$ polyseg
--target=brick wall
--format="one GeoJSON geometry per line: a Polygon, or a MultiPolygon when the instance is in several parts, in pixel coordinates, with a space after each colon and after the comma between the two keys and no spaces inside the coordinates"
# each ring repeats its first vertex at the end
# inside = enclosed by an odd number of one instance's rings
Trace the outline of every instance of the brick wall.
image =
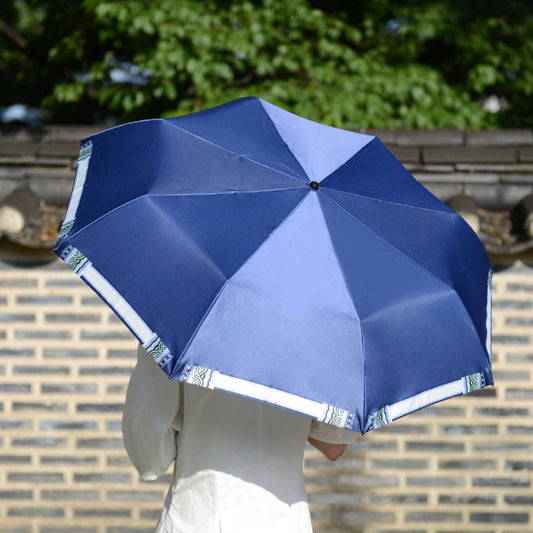
{"type": "MultiPolygon", "coordinates": [[[[0,533],[151,533],[170,479],[169,474],[154,482],[141,482],[128,460],[122,445],[120,422],[125,389],[135,358],[135,342],[128,331],[76,276],[58,261],[31,267],[23,267],[0,261],[0,533]]],[[[306,451],[305,472],[315,532],[414,533],[513,533],[533,531],[533,384],[531,375],[533,362],[533,269],[517,264],[494,275],[494,364],[496,387],[438,404],[365,436],[336,463],[329,463],[311,448],[306,451]]]]}

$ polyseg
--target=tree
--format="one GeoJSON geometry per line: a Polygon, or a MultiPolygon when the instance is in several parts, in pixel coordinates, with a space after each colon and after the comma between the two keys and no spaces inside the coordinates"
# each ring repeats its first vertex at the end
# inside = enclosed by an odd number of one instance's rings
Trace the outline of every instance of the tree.
{"type": "Polygon", "coordinates": [[[138,0],[120,1],[98,0],[10,0],[0,22],[0,91],[5,104],[19,102],[45,106],[52,121],[119,121],[192,112],[245,95],[255,95],[308,118],[347,128],[387,127],[426,128],[444,127],[477,128],[496,126],[530,126],[533,120],[530,102],[533,85],[533,25],[528,0],[493,1],[411,0],[399,4],[385,0],[327,2],[323,0],[138,0]],[[500,109],[497,113],[486,110],[482,104],[490,96],[500,109]]]}

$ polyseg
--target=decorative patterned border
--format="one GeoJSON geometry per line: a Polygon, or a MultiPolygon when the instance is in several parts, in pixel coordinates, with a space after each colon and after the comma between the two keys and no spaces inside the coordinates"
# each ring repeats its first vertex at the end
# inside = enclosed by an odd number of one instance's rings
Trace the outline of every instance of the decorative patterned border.
{"type": "Polygon", "coordinates": [[[81,146],[78,161],[76,174],[70,200],[59,234],[59,239],[64,238],[72,229],[81,197],[82,191],[84,186],[93,149],[93,145],[92,141],[88,141],[81,146]]]}
{"type": "Polygon", "coordinates": [[[480,373],[475,373],[461,378],[452,382],[436,387],[382,408],[375,413],[372,417],[373,421],[370,430],[376,429],[408,414],[430,405],[458,395],[465,394],[483,388],[486,384],[484,375],[480,373]]]}

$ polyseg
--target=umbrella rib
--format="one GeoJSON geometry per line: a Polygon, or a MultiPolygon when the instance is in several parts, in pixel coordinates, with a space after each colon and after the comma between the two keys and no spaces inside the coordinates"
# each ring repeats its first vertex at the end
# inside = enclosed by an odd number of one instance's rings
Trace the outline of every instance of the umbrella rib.
{"type": "MultiPolygon", "coordinates": [[[[175,128],[205,143],[215,147],[220,150],[232,155],[235,155],[236,153],[205,138],[186,129],[178,126],[164,119],[163,120],[170,126],[175,128]]],[[[299,183],[299,184],[306,183],[289,174],[278,169],[275,169],[261,162],[251,158],[247,155],[241,154],[239,152],[238,156],[253,164],[266,168],[281,175],[289,178],[299,183]]],[[[298,160],[294,156],[291,151],[291,153],[298,164],[299,164],[298,160]]],[[[309,179],[304,171],[304,176],[309,179]]],[[[282,142],[286,145],[285,141],[282,142]]]]}
{"type": "MultiPolygon", "coordinates": [[[[346,191],[341,189],[331,188],[332,190],[367,200],[395,206],[403,206],[408,208],[431,212],[439,211],[445,214],[454,214],[454,212],[452,211],[439,210],[421,206],[417,206],[404,203],[401,203],[365,195],[363,194],[350,191],[346,191]]],[[[391,179],[382,181],[396,181],[398,178],[393,178],[391,179]]],[[[327,186],[323,186],[322,188],[327,190],[327,186]]],[[[363,184],[368,183],[373,183],[371,182],[363,182],[363,184]]],[[[330,200],[334,201],[333,199],[330,200]]]]}
{"type": "Polygon", "coordinates": [[[74,237],[88,228],[111,215],[115,212],[130,204],[143,198],[156,196],[159,197],[163,196],[168,197],[188,196],[192,197],[221,195],[238,193],[243,194],[264,193],[297,190],[302,187],[290,187],[286,188],[265,190],[233,191],[197,193],[145,193],[135,197],[115,207],[109,211],[107,211],[97,218],[76,231],[68,235],[69,239],[74,237]]]}
{"type": "MultiPolygon", "coordinates": [[[[322,210],[321,212],[328,235],[330,240],[331,248],[335,257],[347,292],[355,314],[359,321],[361,338],[361,354],[365,354],[365,341],[363,327],[363,322],[360,318],[355,303],[355,299],[352,294],[349,284],[346,278],[339,258],[334,245],[326,218],[322,210]]],[[[362,357],[362,381],[364,385],[363,388],[363,413],[366,413],[367,401],[367,396],[366,383],[364,379],[366,375],[366,365],[364,355],[362,357]]],[[[363,427],[362,420],[359,420],[361,429],[363,427]]]]}

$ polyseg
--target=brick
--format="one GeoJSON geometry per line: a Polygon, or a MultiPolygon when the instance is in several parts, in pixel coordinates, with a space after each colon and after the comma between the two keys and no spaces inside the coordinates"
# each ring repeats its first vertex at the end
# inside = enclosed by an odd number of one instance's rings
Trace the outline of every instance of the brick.
{"type": "Polygon", "coordinates": [[[418,511],[415,511],[406,513],[405,518],[407,522],[459,522],[463,519],[461,513],[456,512],[418,511]]]}
{"type": "Polygon", "coordinates": [[[34,349],[28,348],[0,348],[0,357],[7,357],[11,358],[20,357],[34,357],[35,353],[34,349]]]}
{"type": "Polygon", "coordinates": [[[38,437],[34,438],[12,438],[11,445],[15,447],[31,447],[42,448],[61,447],[65,445],[66,443],[65,439],[61,438],[43,437],[38,437]]]}
{"type": "Polygon", "coordinates": [[[141,501],[152,502],[156,501],[159,502],[162,500],[162,496],[160,492],[148,491],[129,491],[125,490],[121,491],[111,490],[107,492],[107,501],[141,501]]]}
{"type": "Polygon", "coordinates": [[[15,338],[18,339],[72,339],[72,332],[65,330],[60,331],[58,330],[15,330],[15,338]]]}
{"type": "Polygon", "coordinates": [[[39,143],[37,153],[41,156],[61,156],[76,157],[76,160],[79,153],[80,147],[80,143],[76,141],[57,141],[53,142],[47,142],[39,143]]]}
{"type": "MultiPolygon", "coordinates": [[[[82,508],[80,509],[74,509],[74,517],[85,518],[97,517],[102,518],[131,518],[131,511],[127,509],[119,509],[97,508],[82,508]]],[[[161,511],[159,510],[158,517],[161,511]]]]}
{"type": "Polygon", "coordinates": [[[160,517],[161,511],[160,509],[149,509],[147,510],[141,510],[140,514],[140,518],[142,519],[146,519],[150,520],[155,521],[160,517]]]}
{"type": "Polygon", "coordinates": [[[8,393],[13,394],[13,393],[17,394],[21,393],[23,394],[27,394],[31,392],[31,385],[27,383],[0,383],[0,393],[8,393]]]}
{"type": "Polygon", "coordinates": [[[81,413],[122,413],[124,407],[124,403],[81,403],[76,406],[76,410],[81,413]]]}
{"type": "Polygon", "coordinates": [[[118,359],[130,359],[135,360],[137,356],[136,351],[137,350],[113,350],[111,349],[107,351],[107,357],[111,359],[117,358],[118,359]]]}
{"type": "Polygon", "coordinates": [[[6,454],[2,454],[4,455],[0,455],[0,464],[30,464],[31,462],[31,457],[29,456],[25,456],[6,454]]]}
{"type": "Polygon", "coordinates": [[[507,299],[495,299],[493,302],[493,310],[529,310],[533,309],[533,303],[531,300],[507,299]]]}
{"type": "Polygon", "coordinates": [[[81,332],[81,340],[104,340],[108,341],[117,340],[127,340],[132,338],[132,334],[128,331],[116,331],[94,330],[87,330],[81,332]]]}
{"type": "Polygon", "coordinates": [[[505,468],[508,472],[510,470],[513,471],[533,471],[533,461],[513,461],[507,460],[505,463],[505,468]]]}
{"type": "Polygon", "coordinates": [[[78,490],[41,490],[41,499],[44,500],[76,501],[82,500],[83,501],[94,501],[98,500],[99,496],[98,491],[78,490]]]}
{"type": "Polygon", "coordinates": [[[395,422],[384,426],[375,431],[379,433],[414,435],[412,434],[425,434],[429,433],[429,429],[427,426],[415,424],[407,424],[395,422]]]}
{"type": "Polygon", "coordinates": [[[513,442],[490,441],[488,442],[475,442],[473,446],[473,451],[482,452],[498,452],[500,453],[505,452],[509,453],[516,452],[530,452],[533,447],[532,443],[528,442],[513,442]]]}
{"type": "Polygon", "coordinates": [[[0,420],[0,430],[19,429],[32,429],[32,422],[28,420],[0,420]]]}
{"type": "Polygon", "coordinates": [[[496,147],[503,146],[529,145],[533,144],[533,135],[532,130],[524,129],[501,129],[496,130],[468,131],[465,138],[467,146],[492,146],[496,147]]]}
{"type": "Polygon", "coordinates": [[[109,394],[125,394],[127,389],[127,384],[115,384],[111,385],[106,386],[106,393],[109,394]]]}
{"type": "Polygon", "coordinates": [[[33,492],[30,490],[0,490],[0,501],[8,499],[15,500],[24,500],[33,498],[33,492]]]}
{"type": "Polygon", "coordinates": [[[507,400],[533,399],[533,389],[517,388],[507,388],[505,396],[507,400]]]}
{"type": "Polygon", "coordinates": [[[493,335],[492,340],[493,344],[510,345],[528,345],[531,341],[531,337],[526,335],[493,335]]]}
{"type": "Polygon", "coordinates": [[[38,305],[42,306],[57,305],[68,305],[72,304],[72,296],[62,296],[58,295],[52,296],[28,296],[24,295],[22,296],[17,296],[16,300],[17,304],[22,305],[38,305]]]}
{"type": "Polygon", "coordinates": [[[77,439],[76,446],[81,449],[89,448],[100,449],[123,449],[123,444],[122,439],[110,438],[89,438],[85,439],[77,439]]]}
{"type": "Polygon", "coordinates": [[[420,469],[425,469],[428,467],[428,463],[426,460],[404,459],[376,459],[371,461],[372,468],[376,470],[395,469],[405,470],[420,469]]]}
{"type": "Polygon", "coordinates": [[[406,485],[413,487],[458,487],[463,485],[461,478],[447,477],[441,477],[421,476],[419,477],[408,477],[406,480],[406,485]]]}
{"type": "Polygon", "coordinates": [[[61,279],[48,279],[45,283],[45,287],[50,288],[76,288],[84,286],[83,282],[78,278],[74,276],[70,276],[69,278],[61,279]]]}
{"type": "Polygon", "coordinates": [[[524,147],[519,149],[519,161],[522,162],[533,162],[533,147],[524,147]]]}
{"type": "Polygon", "coordinates": [[[465,444],[456,442],[434,441],[413,441],[411,442],[406,442],[405,446],[407,451],[421,451],[444,452],[463,452],[465,449],[465,444]]]}
{"type": "Polygon", "coordinates": [[[508,435],[533,435],[533,426],[521,425],[507,425],[506,427],[506,431],[508,435]]]}
{"type": "Polygon", "coordinates": [[[463,183],[492,184],[497,184],[500,180],[500,174],[496,173],[483,172],[461,173],[454,172],[454,173],[431,172],[417,171],[414,175],[415,178],[422,183],[440,182],[463,183]]]}
{"type": "Polygon", "coordinates": [[[127,483],[131,481],[131,475],[117,472],[105,473],[75,474],[74,475],[74,482],[85,483],[127,483]]]}
{"type": "Polygon", "coordinates": [[[362,494],[353,492],[344,493],[340,492],[330,492],[326,493],[309,493],[309,504],[336,505],[362,505],[364,499],[362,494]]]}
{"type": "Polygon", "coordinates": [[[495,425],[474,425],[476,424],[469,425],[458,424],[454,425],[439,425],[439,433],[445,435],[493,435],[498,433],[498,427],[495,425]]]}
{"type": "Polygon", "coordinates": [[[40,144],[36,142],[14,142],[10,141],[0,140],[0,154],[8,156],[34,156],[37,154],[37,150],[40,144]]]}
{"type": "Polygon", "coordinates": [[[115,420],[117,421],[107,421],[105,426],[107,432],[121,432],[122,430],[122,424],[120,420],[115,420]]]}
{"type": "Polygon", "coordinates": [[[521,496],[507,495],[509,496],[505,496],[504,500],[507,504],[511,505],[532,506],[533,504],[533,496],[521,496]]]}
{"type": "Polygon", "coordinates": [[[359,475],[350,475],[344,474],[338,476],[337,481],[339,488],[346,487],[394,487],[398,486],[398,478],[395,476],[381,476],[359,475]]]}
{"type": "Polygon", "coordinates": [[[370,499],[372,504],[381,505],[400,505],[423,504],[428,504],[428,494],[373,494],[370,499]]]}
{"type": "Polygon", "coordinates": [[[64,420],[42,420],[40,423],[40,429],[43,431],[59,431],[66,430],[73,431],[71,430],[82,431],[95,431],[99,428],[97,422],[93,421],[86,421],[64,420]]]}
{"type": "Polygon", "coordinates": [[[499,513],[495,512],[491,513],[485,512],[482,513],[478,512],[475,513],[470,513],[470,521],[474,523],[478,522],[499,523],[497,524],[506,523],[529,523],[529,513],[499,513]]]}
{"type": "Polygon", "coordinates": [[[439,495],[439,504],[467,505],[496,505],[497,500],[496,496],[492,495],[467,495],[461,494],[459,495],[456,494],[452,495],[439,495]]]}
{"type": "Polygon", "coordinates": [[[505,320],[505,325],[509,327],[514,327],[512,326],[521,327],[532,327],[533,325],[533,317],[506,317],[505,320]]]}
{"type": "Polygon", "coordinates": [[[95,384],[78,383],[60,384],[52,384],[49,383],[41,385],[41,392],[45,394],[55,393],[66,394],[93,394],[97,392],[97,385],[95,384]]]}
{"type": "Polygon", "coordinates": [[[38,533],[96,533],[97,531],[95,527],[71,526],[66,527],[62,527],[52,526],[54,527],[46,526],[41,526],[38,533]]]}
{"type": "Polygon", "coordinates": [[[517,148],[503,147],[429,147],[425,146],[422,151],[422,155],[424,163],[470,163],[513,163],[518,161],[518,152],[517,148]]]}
{"type": "Polygon", "coordinates": [[[46,375],[70,375],[70,368],[65,366],[46,366],[42,365],[38,366],[17,366],[19,365],[13,367],[13,372],[16,376],[17,374],[26,375],[31,374],[46,375]]]}
{"type": "Polygon", "coordinates": [[[89,306],[106,307],[106,303],[97,296],[88,296],[86,297],[82,297],[81,302],[83,306],[89,306]]]}
{"type": "Polygon", "coordinates": [[[399,146],[446,146],[446,148],[463,145],[464,141],[464,134],[461,130],[447,129],[439,129],[435,130],[401,130],[397,132],[396,141],[399,146]]]}
{"type": "Polygon", "coordinates": [[[420,152],[419,148],[411,147],[400,147],[391,147],[390,150],[395,157],[400,161],[405,164],[406,162],[413,163],[420,163],[420,152]]]}
{"type": "Polygon", "coordinates": [[[339,512],[339,519],[341,523],[353,524],[356,523],[380,523],[393,522],[395,518],[395,514],[391,512],[361,511],[354,510],[352,511],[339,512]]]}
{"type": "Polygon", "coordinates": [[[510,488],[528,488],[531,486],[531,482],[529,478],[520,478],[516,477],[510,478],[502,478],[486,477],[478,478],[476,477],[472,479],[472,483],[474,487],[487,487],[510,488]]]}
{"type": "Polygon", "coordinates": [[[52,323],[97,323],[101,322],[101,316],[97,314],[91,313],[45,313],[45,321],[52,323]]]}
{"type": "Polygon", "coordinates": [[[98,354],[97,350],[91,349],[53,349],[45,348],[42,355],[46,358],[56,358],[79,359],[86,359],[97,358],[98,354]]]}
{"type": "Polygon", "coordinates": [[[110,526],[106,528],[106,533],[153,533],[153,528],[137,527],[124,527],[110,526]]]}
{"type": "Polygon", "coordinates": [[[57,411],[66,411],[67,407],[67,404],[63,402],[14,402],[12,407],[14,411],[35,411],[39,412],[48,411],[52,412],[57,411]]]}
{"type": "Polygon", "coordinates": [[[7,512],[7,516],[14,517],[35,517],[48,518],[55,517],[53,518],[63,517],[65,513],[63,509],[59,508],[35,507],[10,507],[7,512]]]}
{"type": "Polygon", "coordinates": [[[506,361],[510,363],[533,363],[533,354],[508,353],[506,356],[506,361]]]}
{"type": "Polygon", "coordinates": [[[44,483],[60,483],[64,482],[64,475],[61,473],[37,472],[15,472],[13,473],[8,473],[7,481],[14,482],[22,482],[29,483],[27,482],[44,483]]]}
{"type": "Polygon", "coordinates": [[[91,456],[46,456],[40,455],[40,461],[41,465],[59,464],[64,465],[96,465],[98,461],[97,457],[91,456]]]}
{"type": "Polygon", "coordinates": [[[103,375],[108,375],[129,376],[134,368],[130,367],[125,367],[111,366],[107,366],[91,367],[81,367],[79,371],[79,375],[96,375],[94,376],[103,375]]]}
{"type": "Polygon", "coordinates": [[[531,408],[513,407],[507,408],[485,407],[480,408],[474,408],[473,412],[475,416],[480,417],[513,417],[530,416],[531,412],[531,408]]]}
{"type": "Polygon", "coordinates": [[[36,315],[32,313],[0,313],[0,322],[5,323],[31,322],[35,322],[36,315]]]}

